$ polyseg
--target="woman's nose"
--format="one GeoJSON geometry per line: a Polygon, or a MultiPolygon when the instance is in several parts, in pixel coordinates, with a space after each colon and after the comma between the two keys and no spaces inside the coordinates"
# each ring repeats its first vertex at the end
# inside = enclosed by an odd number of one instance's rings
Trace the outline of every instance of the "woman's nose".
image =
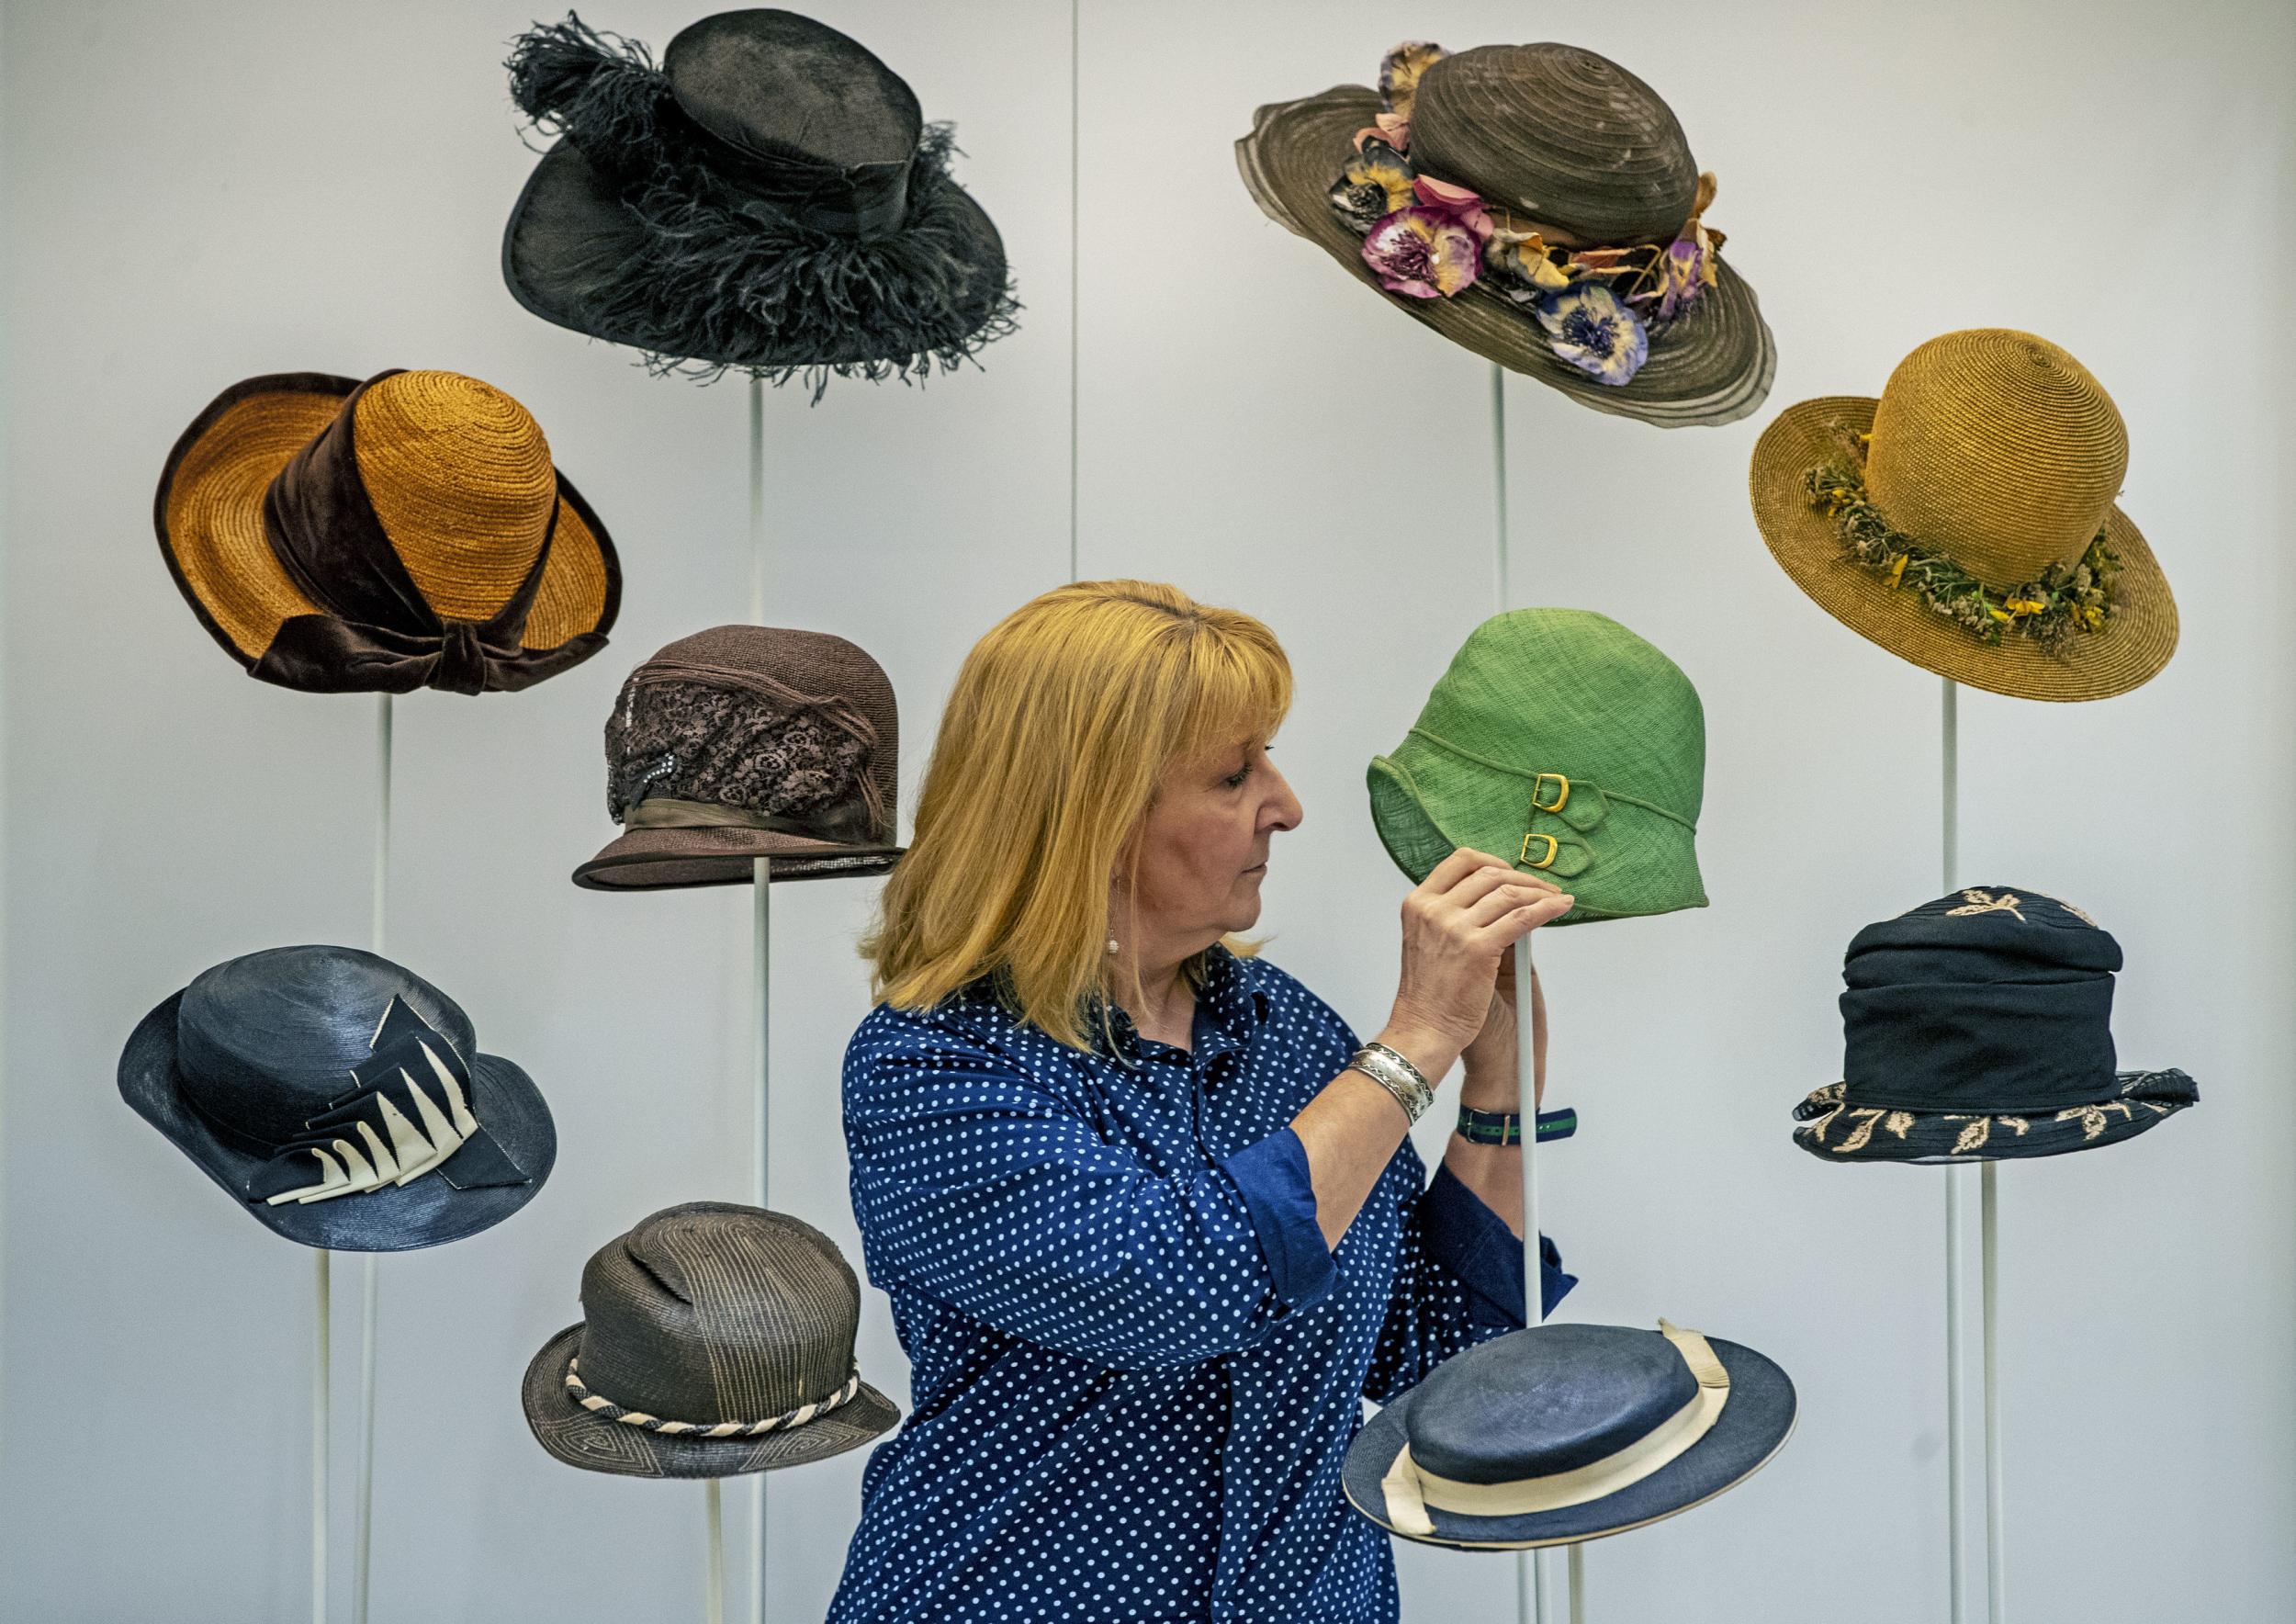
{"type": "Polygon", "coordinates": [[[1267,804],[1273,814],[1265,826],[1273,830],[1289,830],[1298,827],[1303,817],[1303,808],[1287,781],[1279,772],[1276,772],[1274,790],[1267,804]]]}

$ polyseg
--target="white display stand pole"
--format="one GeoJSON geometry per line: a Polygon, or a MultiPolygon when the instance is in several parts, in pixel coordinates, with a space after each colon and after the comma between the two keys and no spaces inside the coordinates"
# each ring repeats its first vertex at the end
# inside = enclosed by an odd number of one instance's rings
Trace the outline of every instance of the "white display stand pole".
{"type": "MultiPolygon", "coordinates": [[[[1964,1624],[1981,1613],[1992,1624],[2004,1619],[2002,1489],[1996,1326],[1997,1284],[1997,1162],[1946,1167],[1946,1309],[1949,1617],[1953,1624],[1964,1624]],[[1979,1412],[1975,1427],[1982,1436],[1980,1507],[1974,1520],[1967,1488],[1972,1465],[1966,1444],[1972,1427],[1969,1411],[1969,1205],[1975,1186],[1978,1291],[1975,1306],[1977,1324],[1979,1412]],[[1985,1548],[1982,1577],[1970,1557],[1970,1547],[1980,1540],[1985,1548]]],[[[1944,680],[1941,712],[1941,854],[1943,886],[1950,893],[1959,883],[1957,686],[1944,680]]]]}
{"type": "Polygon", "coordinates": [[[725,1580],[721,1481],[712,1477],[704,1484],[706,1539],[705,1592],[704,1607],[706,1624],[723,1624],[725,1580]]]}
{"type": "MultiPolygon", "coordinates": [[[[377,1334],[378,1294],[378,1255],[371,1252],[363,1256],[360,1374],[360,1441],[356,1491],[353,1609],[354,1624],[368,1624],[372,1541],[372,1517],[377,1396],[377,1334]]],[[[391,835],[394,711],[392,694],[378,695],[377,738],[378,790],[372,905],[371,951],[379,956],[385,952],[391,835]]]]}
{"type": "MultiPolygon", "coordinates": [[[[754,1011],[752,1075],[756,1080],[753,1204],[762,1208],[768,1205],[770,1132],[770,957],[771,915],[770,859],[753,859],[751,1005],[754,1011]]],[[[764,487],[764,384],[754,376],[749,379],[748,524],[752,567],[750,621],[762,626],[766,611],[768,567],[764,487]]],[[[752,1624],[763,1624],[766,1617],[768,1473],[757,1473],[751,1501],[752,1551],[749,1614],[752,1624]]],[[[712,1624],[722,1618],[722,1549],[717,1540],[718,1485],[711,1481],[712,1574],[716,1603],[710,1616],[712,1624]]]]}
{"type": "Polygon", "coordinates": [[[312,1418],[312,1553],[311,1604],[313,1624],[326,1624],[328,1597],[327,1547],[329,1495],[329,1444],[331,1352],[331,1252],[321,1247],[315,1254],[315,1362],[312,1418]]]}
{"type": "MultiPolygon", "coordinates": [[[[1514,964],[1518,1016],[1518,1112],[1521,1122],[1521,1163],[1525,1311],[1528,1324],[1543,1324],[1544,1313],[1537,1201],[1536,1057],[1530,1030],[1532,946],[1527,937],[1516,944],[1514,964]]],[[[1489,372],[1494,484],[1496,589],[1500,613],[1510,607],[1507,465],[1504,423],[1504,369],[1493,362],[1489,372]]],[[[1533,1624],[1550,1616],[1548,1593],[1551,1575],[1544,1551],[1517,1552],[1517,1608],[1519,1624],[1533,1624]]],[[[1574,1624],[1580,1616],[1581,1548],[1570,1547],[1565,1581],[1565,1604],[1574,1624]]]]}
{"type": "MultiPolygon", "coordinates": [[[[313,1624],[325,1624],[329,1612],[329,1549],[331,1487],[332,1360],[332,1251],[321,1247],[315,1255],[315,1318],[311,1482],[311,1608],[313,1624]]],[[[361,1441],[355,1507],[354,1614],[358,1624],[366,1624],[371,1539],[372,1470],[375,1398],[376,1254],[364,1257],[361,1370],[359,1393],[361,1441]]],[[[392,698],[387,694],[377,697],[377,796],[373,874],[371,942],[375,953],[382,952],[388,893],[392,753],[392,698]]]]}

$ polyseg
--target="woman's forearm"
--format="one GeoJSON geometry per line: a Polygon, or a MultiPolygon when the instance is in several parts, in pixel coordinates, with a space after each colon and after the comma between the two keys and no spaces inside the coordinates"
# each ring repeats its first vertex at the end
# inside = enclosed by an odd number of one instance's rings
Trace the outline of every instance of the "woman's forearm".
{"type": "MultiPolygon", "coordinates": [[[[1450,1168],[1452,1176],[1471,1190],[1475,1199],[1506,1220],[1506,1227],[1523,1235],[1523,1147],[1518,1144],[1476,1144],[1455,1132],[1442,1155],[1442,1164],[1450,1168]]],[[[1469,1077],[1458,1100],[1480,1111],[1514,1111],[1518,1094],[1511,1078],[1505,1088],[1477,1088],[1478,1077],[1469,1077]]]]}
{"type": "MultiPolygon", "coordinates": [[[[1405,1136],[1410,1123],[1402,1107],[1380,1083],[1353,1068],[1344,1070],[1309,1102],[1291,1123],[1306,1153],[1315,1201],[1318,1225],[1327,1247],[1335,1249],[1405,1136]]],[[[1377,1039],[1406,1055],[1433,1084],[1439,1084],[1458,1057],[1458,1051],[1428,1033],[1389,1027],[1377,1039]]]]}
{"type": "MultiPolygon", "coordinates": [[[[1519,1236],[1524,1233],[1521,1146],[1477,1144],[1454,1132],[1442,1157],[1445,1167],[1519,1236]]],[[[1463,1077],[1459,1105],[1483,1112],[1520,1114],[1520,1080],[1512,1043],[1494,1064],[1470,1062],[1463,1077]]],[[[1535,1088],[1543,1098],[1547,1031],[1543,988],[1535,970],[1531,981],[1535,1088]]],[[[1536,1133],[1535,1120],[1525,1120],[1523,1132],[1536,1133]]]]}

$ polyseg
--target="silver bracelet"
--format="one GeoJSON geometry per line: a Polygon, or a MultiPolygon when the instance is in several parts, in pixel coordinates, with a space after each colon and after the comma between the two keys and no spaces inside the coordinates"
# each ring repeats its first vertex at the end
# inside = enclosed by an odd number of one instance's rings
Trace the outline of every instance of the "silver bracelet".
{"type": "Polygon", "coordinates": [[[1375,1039],[1367,1043],[1366,1047],[1386,1057],[1402,1069],[1421,1091],[1424,1092],[1431,1101],[1435,1093],[1435,1086],[1407,1055],[1375,1039]]]}
{"type": "Polygon", "coordinates": [[[1343,1069],[1354,1069],[1365,1075],[1390,1093],[1405,1113],[1409,1122],[1415,1123],[1434,1103],[1434,1092],[1415,1067],[1383,1045],[1372,1044],[1357,1051],[1343,1069]]]}

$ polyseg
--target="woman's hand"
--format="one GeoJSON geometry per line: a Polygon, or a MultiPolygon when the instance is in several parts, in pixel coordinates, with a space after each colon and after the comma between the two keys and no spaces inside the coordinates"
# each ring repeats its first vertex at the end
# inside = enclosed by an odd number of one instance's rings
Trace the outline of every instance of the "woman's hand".
{"type": "Polygon", "coordinates": [[[1444,860],[1406,898],[1402,907],[1402,963],[1398,992],[1382,1041],[1406,1054],[1433,1082],[1476,1040],[1500,1004],[1496,998],[1497,979],[1517,940],[1568,911],[1575,899],[1542,877],[1519,874],[1501,858],[1463,847],[1444,860]]]}
{"type": "MultiPolygon", "coordinates": [[[[1516,955],[1511,952],[1501,964],[1489,1014],[1481,1031],[1463,1053],[1460,1104],[1485,1111],[1517,1112],[1520,1101],[1517,1043],[1519,1002],[1515,976],[1516,955]]],[[[1534,1068],[1535,1109],[1543,1100],[1548,1036],[1546,1009],[1540,980],[1535,965],[1532,970],[1531,1021],[1534,1068]]]]}

